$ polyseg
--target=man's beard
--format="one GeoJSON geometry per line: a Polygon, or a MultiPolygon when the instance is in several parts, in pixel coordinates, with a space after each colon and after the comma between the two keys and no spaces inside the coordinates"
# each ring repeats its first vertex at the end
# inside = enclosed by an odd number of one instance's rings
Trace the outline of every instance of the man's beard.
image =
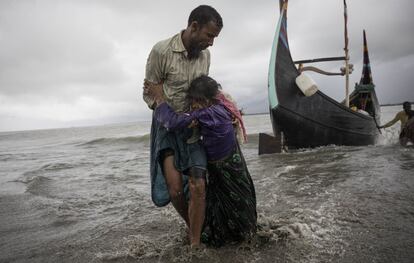
{"type": "Polygon", "coordinates": [[[189,50],[187,51],[188,53],[188,57],[190,60],[193,59],[198,59],[202,50],[196,43],[190,43],[189,50]]]}

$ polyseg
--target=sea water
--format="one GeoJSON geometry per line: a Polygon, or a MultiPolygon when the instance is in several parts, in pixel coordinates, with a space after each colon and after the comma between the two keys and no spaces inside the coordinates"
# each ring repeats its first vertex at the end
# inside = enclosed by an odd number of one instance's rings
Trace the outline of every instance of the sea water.
{"type": "MultiPolygon", "coordinates": [[[[188,245],[185,226],[171,205],[160,208],[154,206],[150,197],[149,168],[149,138],[150,122],[130,123],[104,126],[0,133],[0,262],[414,262],[414,148],[402,148],[398,143],[399,124],[383,131],[378,145],[360,147],[330,146],[284,153],[258,156],[258,132],[272,132],[269,114],[244,116],[250,141],[241,147],[256,188],[259,231],[254,239],[241,244],[231,244],[220,249],[206,248],[191,250],[188,245]]],[[[382,107],[382,123],[391,119],[402,106],[382,107]]]]}

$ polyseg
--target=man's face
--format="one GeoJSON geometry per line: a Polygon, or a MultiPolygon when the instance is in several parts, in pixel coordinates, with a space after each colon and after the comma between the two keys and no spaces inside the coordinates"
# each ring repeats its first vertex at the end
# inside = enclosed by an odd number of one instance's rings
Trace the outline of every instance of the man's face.
{"type": "Polygon", "coordinates": [[[403,107],[404,110],[407,111],[411,110],[411,104],[404,104],[403,107]]]}
{"type": "Polygon", "coordinates": [[[190,46],[188,52],[189,58],[197,58],[201,51],[213,45],[215,39],[219,34],[221,30],[214,22],[210,21],[210,22],[202,26],[195,22],[192,26],[192,32],[190,42],[190,46]]]}

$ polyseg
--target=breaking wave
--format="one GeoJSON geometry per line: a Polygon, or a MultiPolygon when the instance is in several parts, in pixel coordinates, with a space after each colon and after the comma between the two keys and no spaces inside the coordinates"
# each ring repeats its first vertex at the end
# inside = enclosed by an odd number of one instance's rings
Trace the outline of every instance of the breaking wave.
{"type": "Polygon", "coordinates": [[[109,145],[113,145],[132,144],[149,143],[150,138],[150,134],[144,134],[146,135],[138,136],[133,136],[114,138],[106,137],[94,139],[86,142],[84,143],[78,144],[78,146],[90,146],[109,145]]]}

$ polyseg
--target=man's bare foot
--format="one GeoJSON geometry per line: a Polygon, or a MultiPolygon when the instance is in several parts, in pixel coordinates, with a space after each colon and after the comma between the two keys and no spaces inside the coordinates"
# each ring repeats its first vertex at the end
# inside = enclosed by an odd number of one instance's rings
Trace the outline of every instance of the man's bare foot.
{"type": "Polygon", "coordinates": [[[206,247],[204,244],[200,243],[194,243],[190,245],[190,248],[193,250],[197,250],[195,251],[205,249],[206,247]]]}

